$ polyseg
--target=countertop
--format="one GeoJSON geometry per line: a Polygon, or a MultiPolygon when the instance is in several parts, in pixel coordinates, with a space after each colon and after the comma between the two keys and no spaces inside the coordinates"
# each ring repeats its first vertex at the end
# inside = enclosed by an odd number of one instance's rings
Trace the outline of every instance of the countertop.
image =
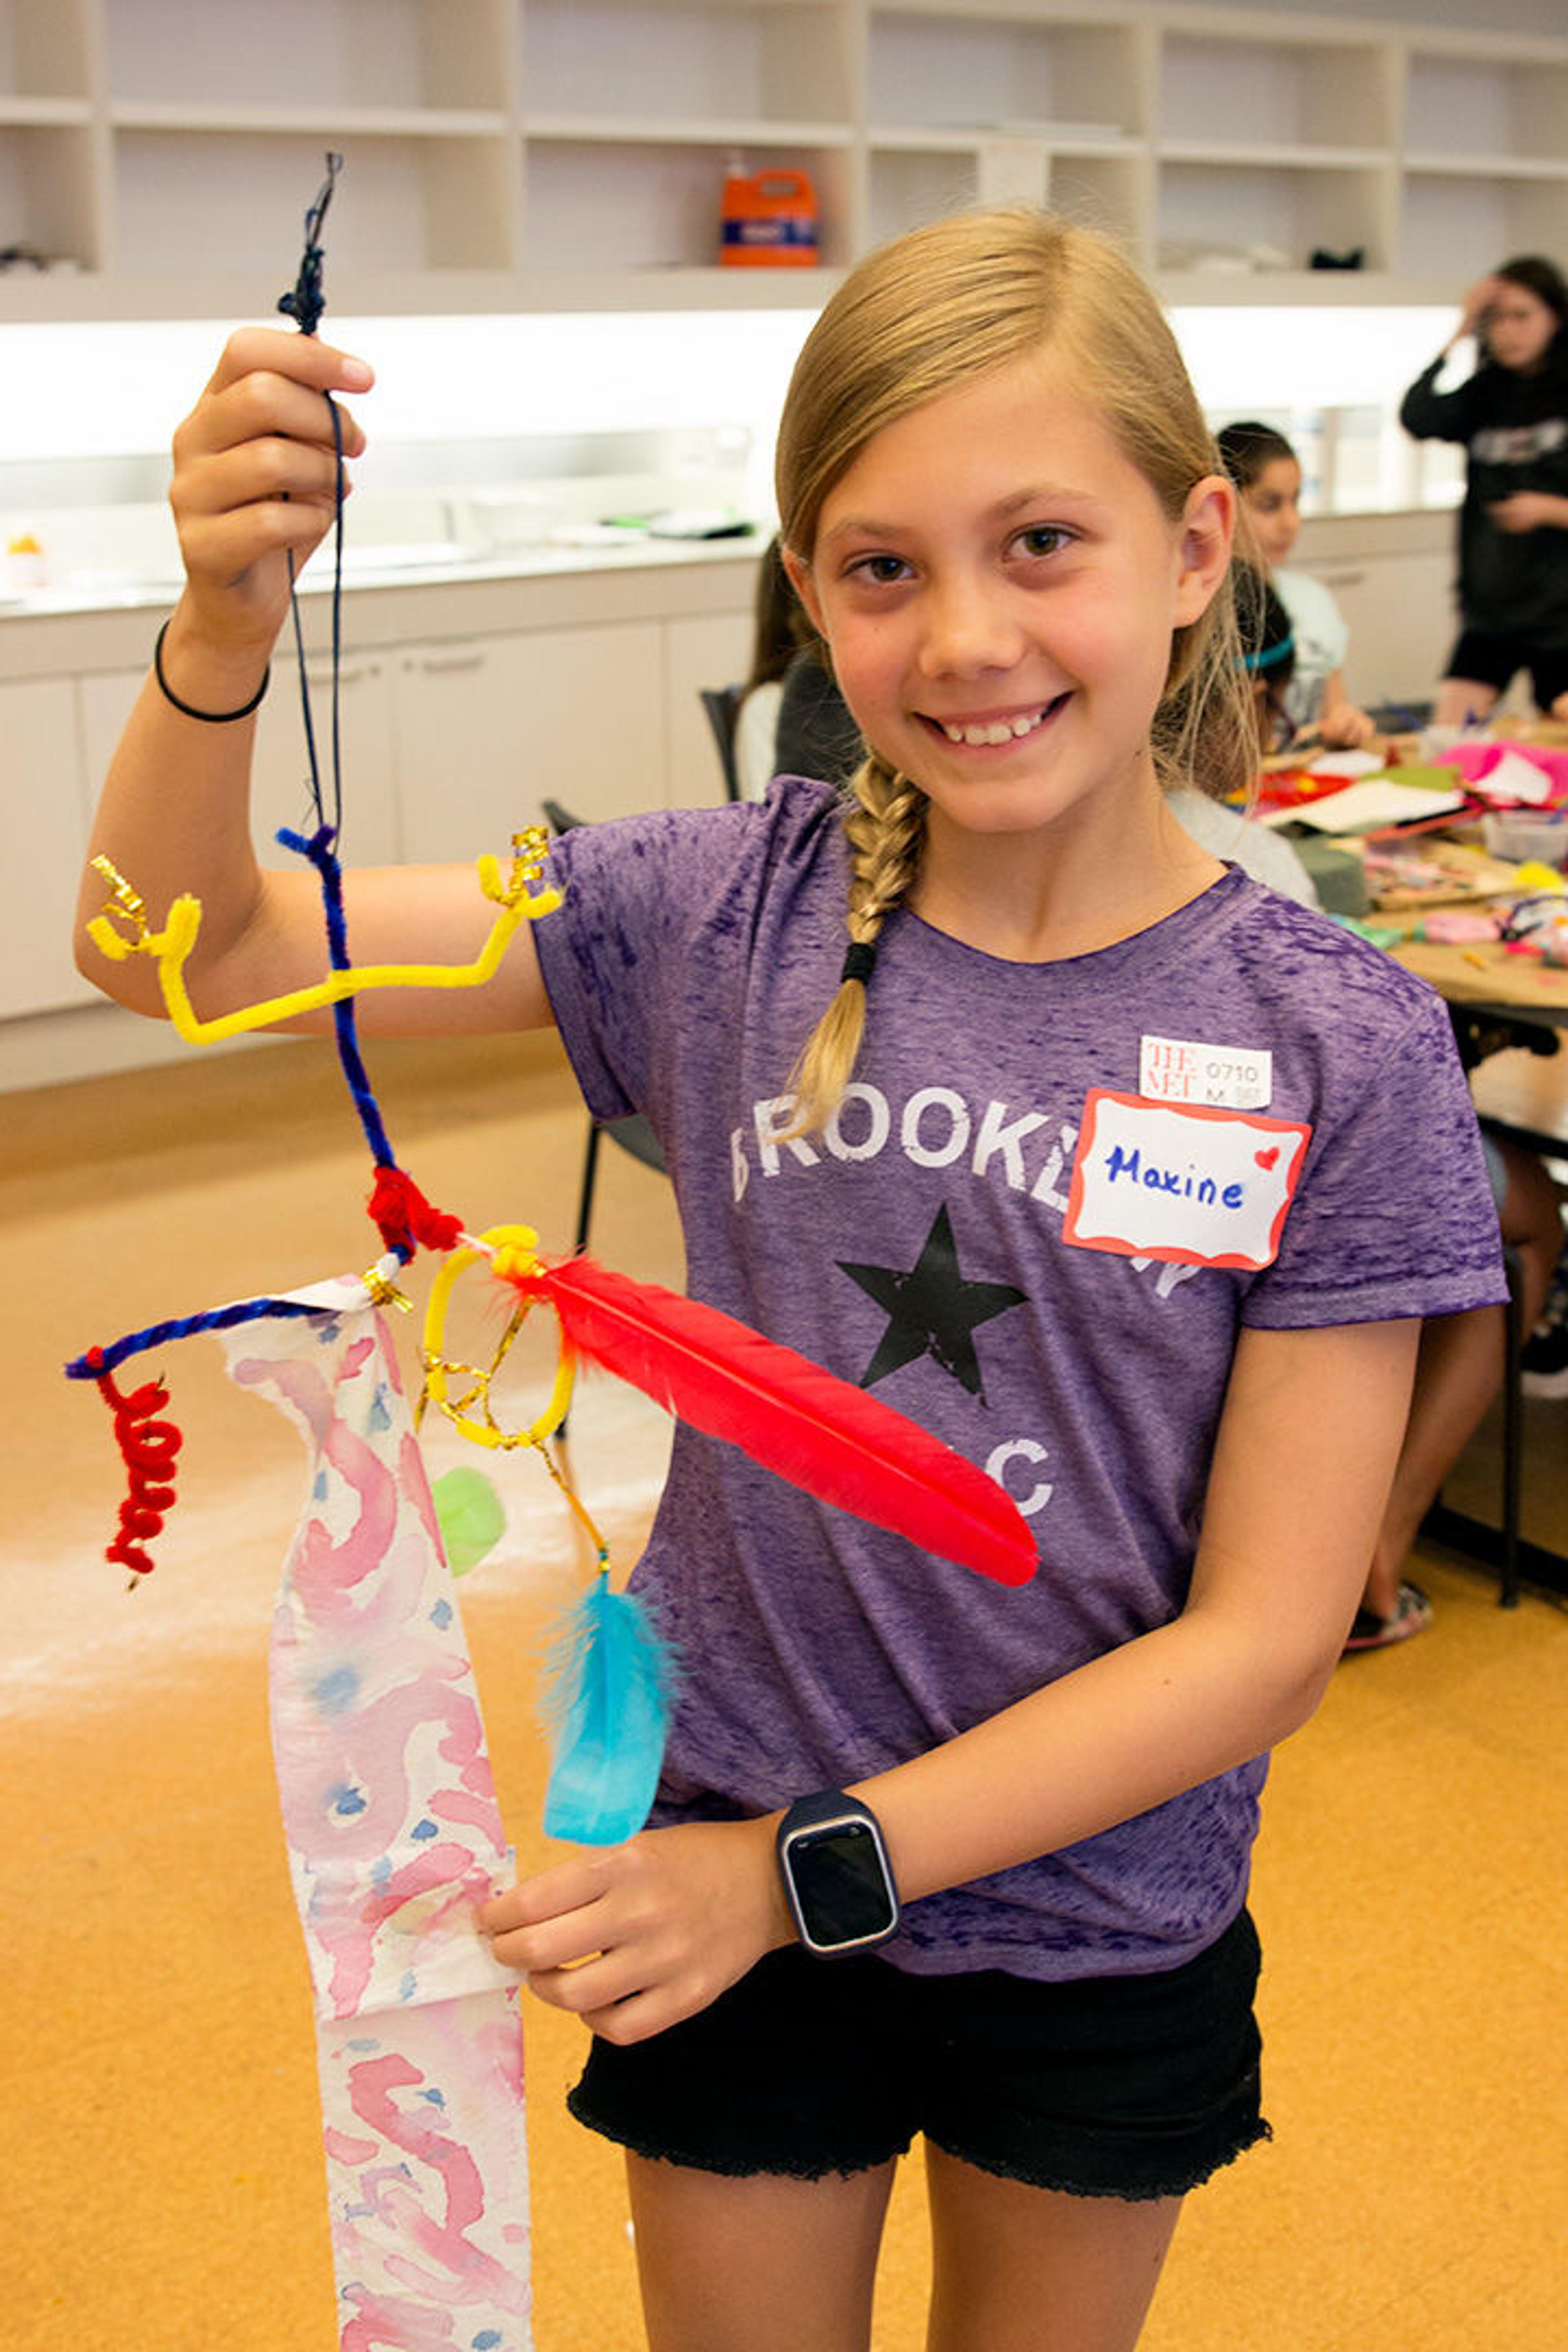
{"type": "MultiPolygon", "coordinates": [[[[694,541],[637,537],[595,546],[528,544],[489,554],[437,541],[418,550],[369,546],[345,550],[342,588],[352,612],[344,635],[359,650],[418,638],[448,638],[521,628],[592,625],[752,608],[754,566],[767,541],[760,530],[748,537],[694,541]]],[[[143,665],[151,645],[149,622],[170,612],[182,584],[173,572],[76,572],[62,583],[0,598],[0,679],[143,665]]],[[[333,572],[330,541],[309,564],[300,582],[301,624],[308,652],[330,646],[333,572]]]]}

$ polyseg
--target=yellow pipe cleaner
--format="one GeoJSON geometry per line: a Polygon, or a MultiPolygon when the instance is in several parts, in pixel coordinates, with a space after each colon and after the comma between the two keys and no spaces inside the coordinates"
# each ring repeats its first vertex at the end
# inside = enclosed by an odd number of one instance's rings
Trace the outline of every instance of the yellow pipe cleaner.
{"type": "Polygon", "coordinates": [[[163,931],[149,929],[143,903],[106,857],[95,857],[91,864],[110,883],[111,898],[86,928],[99,949],[115,961],[141,952],[156,957],[160,986],[173,1027],[184,1040],[198,1046],[286,1022],[371,989],[399,987],[466,988],[482,986],[493,976],[521,922],[540,919],[562,904],[561,892],[552,887],[533,894],[528,887],[542,875],[542,828],[531,828],[515,838],[511,873],[503,883],[499,860],[488,852],[477,861],[481,893],[500,908],[479,956],[468,965],[384,964],[337,970],[317,983],[205,1022],[197,1017],[184,983],[184,970],[197,940],[202,915],[201,901],[187,892],[175,898],[163,931]],[[137,936],[128,939],[114,928],[113,915],[134,923],[137,936]]]}

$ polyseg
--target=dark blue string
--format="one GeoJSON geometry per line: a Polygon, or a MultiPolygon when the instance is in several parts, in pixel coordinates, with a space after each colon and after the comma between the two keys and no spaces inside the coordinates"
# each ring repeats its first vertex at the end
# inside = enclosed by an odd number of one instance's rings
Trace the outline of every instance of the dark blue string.
{"type": "MultiPolygon", "coordinates": [[[[330,714],[332,812],[330,822],[335,837],[341,842],[342,826],[341,710],[341,678],[344,484],[342,420],[336,404],[326,398],[332,424],[335,455],[334,492],[334,560],[331,598],[331,696],[330,714]]],[[[289,550],[288,559],[290,586],[290,611],[300,686],[301,709],[309,771],[308,782],[317,827],[327,825],[310,688],[306,672],[306,656],[293,555],[289,550]]]]}
{"type": "Polygon", "coordinates": [[[329,151],[326,157],[327,175],[304,219],[305,244],[295,287],[279,299],[278,310],[295,319],[302,332],[313,335],[326,306],[322,287],[323,247],[321,242],[321,231],[342,161],[342,155],[329,151]]]}
{"type": "MultiPolygon", "coordinates": [[[[290,594],[315,829],[310,838],[281,828],[276,838],[315,866],[321,879],[331,969],[350,969],[340,864],[333,848],[341,832],[342,799],[340,695],[344,484],[341,415],[329,397],[335,448],[335,561],[331,613],[331,754],[333,823],[326,822],[298,600],[289,557],[290,594]]],[[[131,1357],[163,1343],[273,1317],[300,1317],[330,1311],[294,1301],[258,1298],[147,1327],[67,1364],[67,1378],[88,1381],[111,1372],[131,1357]]],[[[302,332],[313,334],[325,305],[321,289],[323,252],[319,235],[342,158],[328,152],[328,176],[305,220],[306,246],[295,288],[279,299],[279,310],[295,318],[302,332]]],[[[396,1166],[359,1048],[352,998],[333,1006],[335,1037],[341,1063],[375,1164],[396,1166]]],[[[412,1250],[397,1246],[395,1255],[405,1264],[412,1250]]]]}
{"type": "Polygon", "coordinates": [[[298,1301],[262,1297],[184,1318],[167,1320],[125,1336],[103,1349],[96,1349],[68,1363],[63,1370],[68,1380],[94,1380],[111,1372],[132,1356],[162,1344],[202,1333],[234,1328],[271,1317],[300,1317],[329,1313],[332,1310],[298,1301]]]}
{"type": "MultiPolygon", "coordinates": [[[[324,804],[300,616],[290,556],[290,595],[315,830],[310,839],[283,828],[276,838],[316,866],[321,884],[331,967],[335,971],[350,970],[341,863],[336,854],[342,833],[341,679],[344,480],[342,421],[336,404],[328,397],[334,443],[334,566],[331,613],[331,752],[333,808],[330,824],[324,804]]],[[[340,1061],[375,1165],[397,1166],[359,1046],[353,1002],[346,997],[333,1006],[334,1032],[340,1061]]],[[[313,333],[325,303],[321,299],[321,250],[318,236],[342,158],[328,152],[328,176],[306,221],[306,250],[294,292],[280,299],[279,309],[296,318],[302,332],[313,333]]],[[[412,1252],[399,1246],[395,1254],[405,1264],[412,1252]]]]}

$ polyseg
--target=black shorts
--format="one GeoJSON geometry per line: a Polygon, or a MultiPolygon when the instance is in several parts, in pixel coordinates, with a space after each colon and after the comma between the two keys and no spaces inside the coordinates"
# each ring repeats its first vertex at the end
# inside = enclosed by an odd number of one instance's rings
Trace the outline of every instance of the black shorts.
{"type": "Polygon", "coordinates": [[[1253,2013],[1259,1944],[1246,1911],[1205,1953],[1170,1971],[1050,1984],[990,1972],[915,1977],[872,1953],[824,1961],[793,1947],[772,1954],[702,2013],[626,2049],[596,2040],[568,2106],[579,2121],[640,2155],[717,2174],[817,2178],[869,2169],[907,2150],[916,2134],[979,2168],[1042,2188],[1139,2200],[1184,2193],[1269,2132],[1259,2113],[1260,2039],[1253,2013]]]}
{"type": "Polygon", "coordinates": [[[1549,713],[1554,701],[1568,691],[1568,648],[1543,648],[1515,638],[1466,628],[1452,650],[1445,674],[1449,679],[1467,680],[1493,687],[1500,696],[1521,668],[1529,671],[1536,705],[1541,711],[1549,713]]]}

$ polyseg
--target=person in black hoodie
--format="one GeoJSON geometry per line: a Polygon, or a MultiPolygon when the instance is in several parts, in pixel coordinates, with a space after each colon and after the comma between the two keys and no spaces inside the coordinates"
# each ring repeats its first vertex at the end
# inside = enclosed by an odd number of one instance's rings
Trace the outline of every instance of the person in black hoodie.
{"type": "Polygon", "coordinates": [[[1529,670],[1537,706],[1545,714],[1568,721],[1568,283],[1552,262],[1531,255],[1510,260],[1469,289],[1454,336],[1404,396],[1400,422],[1413,436],[1461,442],[1468,449],[1467,487],[1458,526],[1458,599],[1462,632],[1450,656],[1434,714],[1440,724],[1456,725],[1489,713],[1519,670],[1529,670]],[[1438,392],[1436,379],[1454,344],[1472,333],[1479,338],[1479,364],[1468,380],[1453,391],[1438,392]]]}

